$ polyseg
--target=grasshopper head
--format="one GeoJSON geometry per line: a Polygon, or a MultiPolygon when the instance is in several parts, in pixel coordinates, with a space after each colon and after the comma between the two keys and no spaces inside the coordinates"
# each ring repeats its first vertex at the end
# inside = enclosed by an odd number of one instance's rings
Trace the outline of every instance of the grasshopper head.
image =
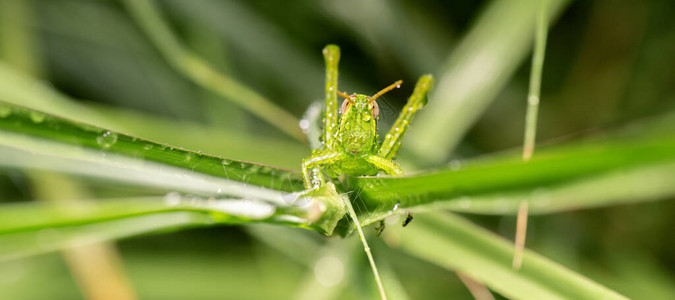
{"type": "Polygon", "coordinates": [[[345,98],[340,109],[341,119],[336,141],[348,155],[359,156],[373,154],[378,141],[376,129],[377,120],[379,116],[379,106],[375,100],[380,96],[390,90],[399,86],[402,81],[398,81],[372,96],[357,94],[348,95],[338,91],[339,95],[345,98]]]}

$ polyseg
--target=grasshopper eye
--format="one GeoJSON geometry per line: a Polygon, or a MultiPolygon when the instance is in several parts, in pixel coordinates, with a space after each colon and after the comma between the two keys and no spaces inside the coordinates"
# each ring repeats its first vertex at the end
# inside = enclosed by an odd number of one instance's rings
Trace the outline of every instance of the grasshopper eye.
{"type": "Polygon", "coordinates": [[[372,117],[377,120],[379,116],[379,107],[377,103],[377,102],[374,101],[372,102],[373,106],[371,110],[372,117]]]}
{"type": "Polygon", "coordinates": [[[345,99],[341,105],[340,112],[340,114],[344,114],[346,111],[350,103],[350,102],[347,98],[346,101],[345,99]]]}

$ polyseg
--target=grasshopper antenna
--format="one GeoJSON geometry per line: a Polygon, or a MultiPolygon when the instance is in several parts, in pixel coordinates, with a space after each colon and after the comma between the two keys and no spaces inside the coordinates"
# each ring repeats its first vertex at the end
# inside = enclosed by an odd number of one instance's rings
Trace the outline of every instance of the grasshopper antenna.
{"type": "Polygon", "coordinates": [[[395,88],[399,88],[400,86],[403,82],[402,80],[399,80],[381,90],[374,95],[370,97],[370,101],[372,102],[376,100],[379,97],[395,88]]]}
{"type": "Polygon", "coordinates": [[[337,94],[342,97],[348,100],[352,99],[351,98],[350,95],[349,95],[346,93],[339,91],[337,91],[337,94]]]}

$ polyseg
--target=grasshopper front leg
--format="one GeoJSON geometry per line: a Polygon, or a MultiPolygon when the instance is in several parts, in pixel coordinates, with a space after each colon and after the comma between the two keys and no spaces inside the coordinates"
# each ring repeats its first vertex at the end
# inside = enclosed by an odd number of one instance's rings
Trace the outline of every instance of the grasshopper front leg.
{"type": "Polygon", "coordinates": [[[313,156],[303,162],[302,167],[304,183],[307,189],[318,187],[324,183],[319,166],[317,165],[310,168],[305,162],[311,161],[315,158],[317,152],[329,151],[333,151],[333,140],[338,128],[338,111],[337,90],[338,68],[340,53],[339,47],[335,45],[328,45],[323,50],[323,54],[326,66],[325,76],[326,80],[325,85],[325,100],[323,109],[322,126],[322,131],[319,138],[322,146],[318,149],[313,149],[313,156]]]}
{"type": "Polygon", "coordinates": [[[368,162],[375,166],[378,169],[383,171],[389,175],[402,175],[403,173],[399,166],[394,163],[393,161],[385,159],[378,156],[372,155],[365,158],[368,162]]]}
{"type": "Polygon", "coordinates": [[[416,112],[427,104],[427,94],[433,85],[433,77],[430,75],[424,75],[418,80],[413,93],[406,104],[403,108],[401,113],[392,127],[386,135],[383,143],[378,152],[378,156],[382,157],[388,160],[393,159],[396,155],[398,150],[402,144],[402,139],[406,131],[408,130],[416,112]]]}
{"type": "Polygon", "coordinates": [[[338,106],[337,93],[338,67],[340,56],[340,49],[335,45],[328,45],[323,49],[323,53],[326,66],[325,98],[324,113],[322,124],[323,126],[321,140],[322,141],[324,150],[332,150],[334,136],[338,129],[338,106]]]}
{"type": "Polygon", "coordinates": [[[320,168],[322,166],[336,163],[344,158],[345,154],[337,152],[329,152],[312,156],[302,161],[302,167],[303,179],[305,184],[305,188],[308,189],[318,188],[320,186],[324,183],[320,168]]]}

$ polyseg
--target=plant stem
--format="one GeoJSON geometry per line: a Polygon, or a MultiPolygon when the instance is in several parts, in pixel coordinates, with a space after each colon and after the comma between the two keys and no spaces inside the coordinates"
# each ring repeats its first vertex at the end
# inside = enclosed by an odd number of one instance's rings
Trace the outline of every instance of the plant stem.
{"type": "Polygon", "coordinates": [[[349,214],[353,221],[360,238],[374,274],[375,280],[377,284],[380,293],[381,299],[385,300],[387,299],[386,294],[375,263],[369,246],[362,230],[361,225],[351,203],[346,196],[344,201],[348,209],[349,214]]]}
{"type": "Polygon", "coordinates": [[[244,109],[277,127],[293,138],[305,142],[305,137],[298,125],[299,120],[295,117],[269,100],[233,78],[218,72],[196,55],[185,48],[172,33],[152,2],[145,0],[126,0],[124,3],[138,24],[145,32],[160,52],[167,60],[171,64],[188,78],[197,84],[235,103],[244,109]]]}
{"type": "Polygon", "coordinates": [[[535,36],[535,43],[533,52],[529,90],[527,101],[528,105],[526,115],[526,121],[523,152],[523,160],[529,161],[533,154],[535,146],[537,122],[537,116],[540,98],[541,81],[545,52],[547,36],[547,12],[548,0],[542,0],[540,10],[538,15],[535,36]]]}
{"type": "MultiPolygon", "coordinates": [[[[416,122],[406,143],[405,150],[409,152],[425,166],[437,165],[444,162],[469,129],[474,124],[515,72],[530,50],[531,33],[534,28],[537,9],[530,0],[497,0],[490,3],[472,28],[452,52],[437,78],[438,83],[430,96],[429,106],[416,122]]],[[[551,0],[549,13],[552,17],[560,14],[570,1],[566,0],[551,0]]]]}
{"type": "MultiPolygon", "coordinates": [[[[547,19],[547,10],[548,0],[541,0],[535,28],[535,42],[533,52],[529,90],[527,101],[528,105],[526,114],[524,140],[523,153],[523,161],[528,162],[531,158],[535,149],[536,136],[537,116],[540,99],[541,79],[545,54],[548,22],[547,19]]],[[[522,254],[525,244],[527,225],[528,206],[527,202],[523,201],[518,210],[516,231],[515,248],[512,265],[515,270],[520,269],[522,262],[522,254]]]]}

